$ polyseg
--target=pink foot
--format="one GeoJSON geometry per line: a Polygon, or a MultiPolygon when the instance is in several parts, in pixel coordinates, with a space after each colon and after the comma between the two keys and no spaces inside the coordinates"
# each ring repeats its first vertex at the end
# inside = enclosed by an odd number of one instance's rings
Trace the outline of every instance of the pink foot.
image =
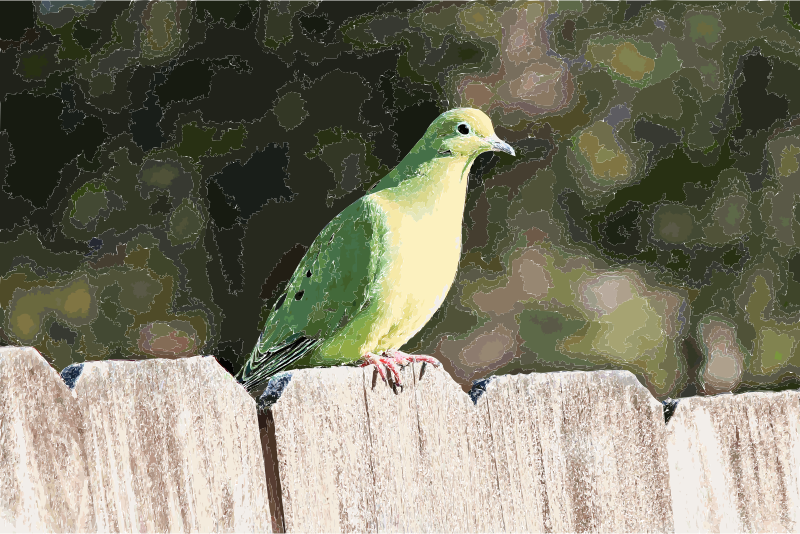
{"type": "Polygon", "coordinates": [[[420,362],[429,363],[437,367],[442,364],[435,358],[425,355],[413,355],[404,353],[393,349],[391,349],[385,353],[393,358],[401,365],[406,365],[407,363],[420,362]]]}
{"type": "Polygon", "coordinates": [[[385,364],[393,373],[397,381],[399,374],[394,365],[386,361],[386,359],[372,353],[368,353],[361,357],[365,360],[359,367],[365,367],[370,365],[374,365],[379,373],[384,382],[388,384],[387,378],[381,364],[385,364]]]}
{"type": "Polygon", "coordinates": [[[388,383],[386,376],[380,364],[385,365],[391,371],[397,386],[403,386],[397,366],[403,366],[413,362],[422,362],[429,363],[435,366],[439,366],[440,362],[431,356],[406,354],[392,349],[385,352],[380,356],[370,353],[364,355],[364,362],[361,366],[375,365],[384,382],[388,383]]]}

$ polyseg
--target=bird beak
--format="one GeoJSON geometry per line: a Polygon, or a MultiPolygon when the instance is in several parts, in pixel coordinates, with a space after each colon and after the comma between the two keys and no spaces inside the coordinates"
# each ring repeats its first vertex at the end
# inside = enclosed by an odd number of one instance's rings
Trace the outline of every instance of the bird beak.
{"type": "Polygon", "coordinates": [[[487,137],[487,141],[492,145],[492,151],[504,152],[511,155],[511,156],[515,156],[515,152],[513,148],[508,144],[504,142],[495,136],[487,137]]]}

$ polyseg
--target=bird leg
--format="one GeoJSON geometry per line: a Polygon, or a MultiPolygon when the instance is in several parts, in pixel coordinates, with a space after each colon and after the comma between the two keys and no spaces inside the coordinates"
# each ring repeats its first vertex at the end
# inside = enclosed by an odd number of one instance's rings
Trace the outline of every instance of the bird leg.
{"type": "Polygon", "coordinates": [[[383,380],[388,384],[387,378],[380,364],[385,365],[391,371],[396,385],[402,386],[400,374],[397,366],[403,366],[413,362],[420,362],[429,363],[437,367],[441,365],[439,361],[431,356],[407,354],[394,349],[383,352],[379,357],[377,354],[368,353],[363,356],[364,362],[361,366],[375,365],[383,380]]]}

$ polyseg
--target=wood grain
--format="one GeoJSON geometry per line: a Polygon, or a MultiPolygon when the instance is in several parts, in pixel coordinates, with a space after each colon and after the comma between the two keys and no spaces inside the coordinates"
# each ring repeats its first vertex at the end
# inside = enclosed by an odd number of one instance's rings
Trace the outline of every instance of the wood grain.
{"type": "Polygon", "coordinates": [[[681,399],[674,415],[667,426],[669,463],[676,531],[757,532],[798,532],[800,526],[800,391],[785,391],[778,393],[761,392],[681,399]]]}
{"type": "Polygon", "coordinates": [[[69,390],[59,376],[34,348],[27,347],[0,347],[0,532],[21,531],[83,532],[96,530],[86,459],[77,423],[79,417],[69,390]]]}
{"type": "Polygon", "coordinates": [[[404,389],[390,387],[378,379],[373,368],[312,369],[296,371],[281,399],[271,408],[275,421],[287,531],[497,532],[504,531],[671,531],[673,527],[662,407],[630,373],[620,371],[580,372],[504,376],[493,380],[475,406],[445,371],[427,366],[420,379],[421,365],[414,364],[403,369],[404,389]],[[349,447],[360,452],[354,456],[338,453],[349,447]],[[359,514],[345,514],[357,501],[359,514]]]}
{"type": "Polygon", "coordinates": [[[71,532],[119,531],[458,532],[572,532],[799,531],[800,522],[800,391],[682,398],[668,425],[664,425],[663,408],[631,374],[623,371],[573,372],[502,376],[490,380],[474,404],[444,370],[414,363],[402,370],[404,389],[384,384],[373,368],[343,367],[294,371],[280,399],[258,419],[254,400],[212,358],[196,357],[174,360],[112,361],[85,363],[72,391],[34,348],[0,347],[0,530],[71,532]]]}
{"type": "Polygon", "coordinates": [[[492,382],[478,404],[487,403],[496,460],[492,465],[500,485],[499,499],[504,531],[550,532],[555,531],[666,531],[672,528],[671,506],[669,501],[668,472],[662,462],[652,460],[665,452],[662,407],[630,373],[619,371],[590,372],[573,372],[504,376],[492,382]]]}
{"type": "Polygon", "coordinates": [[[273,410],[285,526],[287,531],[309,532],[318,531],[331,532],[361,530],[375,525],[374,505],[370,500],[373,494],[365,489],[372,484],[372,468],[369,463],[369,429],[364,408],[364,393],[360,383],[362,377],[348,368],[335,368],[323,371],[311,370],[317,379],[310,381],[293,378],[287,390],[280,399],[281,407],[273,410]]]}
{"type": "Polygon", "coordinates": [[[175,360],[111,361],[86,363],[75,387],[76,403],[80,413],[97,526],[102,531],[146,532],[179,530],[194,531],[262,531],[270,527],[263,459],[254,401],[213,358],[193,357],[175,360]]]}

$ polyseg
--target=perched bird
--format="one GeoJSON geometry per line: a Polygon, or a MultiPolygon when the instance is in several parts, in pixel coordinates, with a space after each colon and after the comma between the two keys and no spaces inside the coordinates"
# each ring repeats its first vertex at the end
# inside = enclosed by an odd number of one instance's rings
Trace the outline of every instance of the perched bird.
{"type": "Polygon", "coordinates": [[[487,151],[501,151],[515,156],[514,150],[495,135],[490,118],[478,109],[458,108],[443,113],[431,124],[423,137],[393,170],[378,182],[368,194],[355,201],[332,220],[318,235],[293,274],[283,295],[277,300],[255,347],[237,377],[252,394],[263,389],[270,377],[282,370],[353,363],[363,359],[363,365],[374,364],[386,382],[382,364],[392,372],[396,384],[401,385],[397,367],[416,360],[439,365],[433,357],[403,354],[398,350],[425,325],[444,300],[455,278],[460,258],[463,212],[470,168],[478,155],[487,151]]]}

